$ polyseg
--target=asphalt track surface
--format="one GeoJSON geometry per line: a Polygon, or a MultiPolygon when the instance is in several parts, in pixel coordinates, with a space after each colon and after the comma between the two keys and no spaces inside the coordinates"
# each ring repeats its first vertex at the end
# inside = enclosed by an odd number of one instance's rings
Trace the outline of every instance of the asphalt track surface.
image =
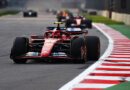
{"type": "MultiPolygon", "coordinates": [[[[71,80],[83,71],[92,64],[95,62],[93,61],[89,61],[85,64],[75,64],[71,62],[64,62],[48,63],[40,61],[37,61],[29,60],[27,64],[14,64],[12,60],[10,60],[9,56],[12,45],[15,38],[15,37],[24,36],[30,37],[28,36],[33,35],[40,35],[44,33],[46,29],[47,25],[48,26],[54,25],[52,24],[55,20],[55,16],[51,15],[48,15],[42,12],[42,9],[41,12],[40,10],[41,14],[38,18],[22,18],[22,14],[19,14],[15,16],[9,16],[0,18],[0,90],[57,90],[62,86],[71,80]]],[[[89,30],[89,35],[99,36],[101,41],[101,55],[102,55],[107,47],[108,43],[107,39],[98,31],[94,28],[91,30],[89,30]]],[[[35,4],[33,3],[37,1],[40,4],[42,0],[28,0],[28,3],[27,4],[23,6],[29,8],[35,5],[35,9],[43,7],[35,4]]],[[[49,6],[55,6],[55,4],[53,2],[52,5],[49,6]]],[[[17,7],[13,7],[11,8],[15,8],[17,7]]],[[[46,4],[48,3],[47,1],[46,4]]]]}
{"type": "MultiPolygon", "coordinates": [[[[33,34],[40,35],[44,33],[46,26],[50,26],[53,21],[56,21],[54,20],[50,20],[50,18],[47,19],[48,16],[43,16],[47,18],[41,20],[39,19],[24,19],[18,20],[2,19],[0,21],[0,65],[0,90],[56,90],[79,74],[83,71],[95,61],[88,61],[87,64],[74,64],[70,62],[61,62],[51,63],[47,63],[40,61],[36,62],[32,60],[31,60],[26,64],[20,64],[22,65],[17,64],[13,64],[13,60],[12,62],[9,57],[11,47],[13,43],[14,38],[20,36],[26,36],[28,37],[33,34]]],[[[89,35],[99,36],[101,40],[101,53],[103,53],[107,46],[107,40],[100,32],[95,29],[91,29],[93,30],[89,30],[89,35]]]]}

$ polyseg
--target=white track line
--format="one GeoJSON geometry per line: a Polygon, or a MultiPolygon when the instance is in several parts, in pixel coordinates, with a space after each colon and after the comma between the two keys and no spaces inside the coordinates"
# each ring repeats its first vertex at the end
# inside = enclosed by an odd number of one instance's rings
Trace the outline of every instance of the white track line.
{"type": "Polygon", "coordinates": [[[100,70],[96,70],[91,73],[99,73],[112,74],[130,74],[130,71],[125,72],[127,71],[112,71],[100,70]]]}
{"type": "Polygon", "coordinates": [[[130,60],[130,58],[103,58],[106,60],[130,60]]]}
{"type": "MultiPolygon", "coordinates": [[[[92,84],[86,83],[88,84],[80,84],[82,83],[78,84],[72,87],[75,88],[107,88],[112,86],[116,84],[92,84]]],[[[70,88],[70,90],[71,90],[71,89],[70,88]]]]}
{"type": "Polygon", "coordinates": [[[101,65],[96,68],[112,68],[125,69],[130,69],[130,66],[105,66],[101,65]]]}
{"type": "Polygon", "coordinates": [[[105,61],[102,63],[113,64],[130,64],[130,62],[113,62],[105,61]]]}
{"type": "MultiPolygon", "coordinates": [[[[84,78],[87,79],[93,79],[106,80],[122,80],[122,78],[117,76],[118,77],[108,76],[88,76],[84,78]]],[[[126,78],[124,79],[126,80],[130,80],[130,77],[126,78]]]]}

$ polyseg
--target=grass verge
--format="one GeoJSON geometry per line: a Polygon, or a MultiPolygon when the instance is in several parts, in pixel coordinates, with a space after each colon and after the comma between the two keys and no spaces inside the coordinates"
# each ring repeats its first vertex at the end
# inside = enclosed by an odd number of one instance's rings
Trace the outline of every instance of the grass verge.
{"type": "Polygon", "coordinates": [[[118,22],[105,17],[96,15],[89,15],[85,13],[82,14],[82,15],[89,19],[90,19],[94,22],[99,23],[103,23],[118,31],[122,33],[124,35],[130,39],[130,26],[125,25],[123,22],[118,22]]]}
{"type": "Polygon", "coordinates": [[[16,10],[0,10],[0,16],[10,15],[14,15],[20,12],[16,10]]]}
{"type": "Polygon", "coordinates": [[[94,22],[99,23],[103,23],[108,25],[113,24],[125,24],[122,22],[118,22],[105,17],[97,15],[91,15],[84,13],[82,15],[89,19],[90,19],[94,22]]]}
{"type": "Polygon", "coordinates": [[[115,24],[117,25],[107,25],[109,26],[120,32],[124,35],[128,37],[130,40],[130,26],[125,25],[121,25],[117,24],[119,25],[115,24]]]}

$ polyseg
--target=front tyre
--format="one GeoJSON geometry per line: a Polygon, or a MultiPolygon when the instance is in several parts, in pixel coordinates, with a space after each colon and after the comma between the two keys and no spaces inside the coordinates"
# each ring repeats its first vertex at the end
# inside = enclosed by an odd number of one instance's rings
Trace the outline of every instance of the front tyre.
{"type": "Polygon", "coordinates": [[[25,59],[17,59],[17,57],[18,57],[25,54],[29,51],[29,39],[24,37],[16,37],[15,42],[14,40],[13,46],[11,50],[10,58],[13,59],[14,63],[18,63],[18,64],[22,63],[26,63],[27,60],[25,59]]]}
{"type": "MultiPolygon", "coordinates": [[[[78,58],[76,59],[81,59],[81,61],[79,61],[85,63],[86,61],[84,57],[84,56],[86,52],[85,48],[84,45],[85,47],[84,43],[84,39],[82,38],[74,38],[76,39],[72,39],[71,42],[71,51],[70,49],[72,58],[76,58],[74,59],[78,58]]],[[[77,62],[75,59],[74,62],[77,62]]]]}
{"type": "Polygon", "coordinates": [[[25,64],[27,61],[27,59],[13,59],[13,62],[17,64],[25,64]]]}

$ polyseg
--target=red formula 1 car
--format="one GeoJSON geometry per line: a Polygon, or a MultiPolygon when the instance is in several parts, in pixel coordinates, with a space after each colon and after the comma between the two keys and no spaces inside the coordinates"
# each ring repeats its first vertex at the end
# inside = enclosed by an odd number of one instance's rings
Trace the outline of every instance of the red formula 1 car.
{"type": "Polygon", "coordinates": [[[29,59],[34,59],[51,60],[56,60],[60,59],[65,60],[72,60],[78,62],[76,61],[81,61],[85,63],[88,60],[98,60],[98,59],[100,55],[100,41],[98,37],[94,36],[87,36],[87,31],[83,31],[79,28],[73,28],[71,31],[71,28],[68,28],[68,29],[60,27],[61,22],[57,22],[57,27],[49,27],[48,29],[43,36],[31,36],[30,41],[28,38],[24,37],[16,37],[15,42],[14,40],[13,46],[11,50],[10,58],[15,62],[13,63],[27,63],[25,62],[29,59]],[[79,34],[82,34],[82,36],[79,36],[79,34]]]}
{"type": "Polygon", "coordinates": [[[91,29],[92,27],[92,20],[88,19],[84,18],[86,17],[79,16],[75,16],[77,17],[70,18],[66,20],[65,25],[66,27],[70,27],[75,26],[82,28],[82,29],[87,28],[91,29]]]}

